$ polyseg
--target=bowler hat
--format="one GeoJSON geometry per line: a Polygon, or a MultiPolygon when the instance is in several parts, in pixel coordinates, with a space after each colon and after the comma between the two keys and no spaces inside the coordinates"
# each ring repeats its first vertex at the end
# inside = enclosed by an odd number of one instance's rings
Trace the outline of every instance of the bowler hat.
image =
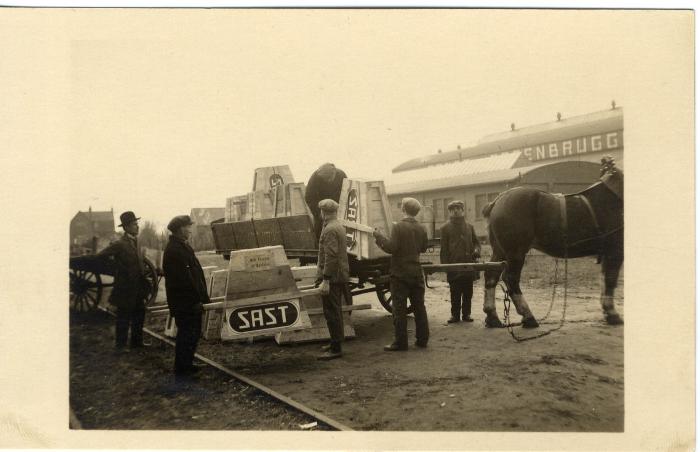
{"type": "Polygon", "coordinates": [[[131,211],[126,211],[120,215],[120,218],[121,224],[117,225],[120,227],[125,227],[129,225],[131,223],[141,219],[136,217],[135,213],[131,211]]]}
{"type": "Polygon", "coordinates": [[[447,207],[448,209],[449,210],[456,209],[458,208],[463,210],[464,208],[464,204],[462,201],[457,200],[450,202],[447,207]]]}
{"type": "Polygon", "coordinates": [[[171,232],[175,233],[180,227],[194,224],[191,219],[189,215],[181,215],[173,218],[169,223],[167,227],[171,232]]]}
{"type": "Polygon", "coordinates": [[[339,204],[335,201],[331,199],[323,199],[325,200],[321,200],[318,204],[319,209],[320,209],[326,212],[335,212],[339,209],[339,204]]]}

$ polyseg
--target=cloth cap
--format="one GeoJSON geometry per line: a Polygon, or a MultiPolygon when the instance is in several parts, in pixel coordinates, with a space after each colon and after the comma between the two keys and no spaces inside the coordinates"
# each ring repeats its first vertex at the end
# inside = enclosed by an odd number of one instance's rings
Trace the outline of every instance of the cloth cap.
{"type": "Polygon", "coordinates": [[[325,212],[337,212],[339,205],[337,202],[331,199],[323,199],[325,200],[321,200],[318,204],[319,209],[320,209],[325,212]]]}
{"type": "Polygon", "coordinates": [[[408,214],[412,216],[417,215],[420,211],[422,207],[419,201],[414,198],[402,198],[402,209],[408,214]]]}
{"type": "Polygon", "coordinates": [[[130,211],[126,211],[120,215],[120,218],[121,224],[117,225],[120,227],[124,227],[135,221],[139,220],[141,218],[137,218],[134,212],[130,211]]]}
{"type": "Polygon", "coordinates": [[[448,209],[449,210],[456,209],[458,208],[463,210],[464,208],[464,204],[462,201],[457,200],[450,202],[447,207],[448,209]]]}
{"type": "Polygon", "coordinates": [[[173,233],[177,231],[180,227],[194,224],[191,219],[189,215],[181,215],[173,218],[169,223],[167,227],[173,233]]]}

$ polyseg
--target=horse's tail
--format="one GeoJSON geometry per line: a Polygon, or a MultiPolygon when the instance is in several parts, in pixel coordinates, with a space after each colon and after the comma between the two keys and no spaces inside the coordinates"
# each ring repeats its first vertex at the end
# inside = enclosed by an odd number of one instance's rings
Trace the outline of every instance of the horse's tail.
{"type": "Polygon", "coordinates": [[[488,219],[493,208],[495,204],[496,200],[495,200],[493,201],[492,201],[483,207],[482,212],[483,217],[488,219]]]}

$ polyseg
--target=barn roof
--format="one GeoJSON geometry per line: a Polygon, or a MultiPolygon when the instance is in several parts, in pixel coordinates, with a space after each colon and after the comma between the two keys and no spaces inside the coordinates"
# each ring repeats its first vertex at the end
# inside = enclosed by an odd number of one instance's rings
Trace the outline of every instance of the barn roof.
{"type": "Polygon", "coordinates": [[[619,130],[623,130],[623,110],[619,107],[615,109],[592,113],[551,122],[485,136],[473,147],[461,149],[424,156],[407,161],[394,168],[391,172],[396,173],[413,169],[442,164],[485,155],[503,152],[543,143],[554,142],[571,138],[619,130]]]}
{"type": "Polygon", "coordinates": [[[70,223],[72,224],[77,221],[84,221],[91,222],[95,233],[104,234],[114,232],[115,228],[114,213],[111,211],[78,211],[70,223]]]}
{"type": "Polygon", "coordinates": [[[195,225],[210,225],[214,221],[218,220],[225,217],[225,208],[221,207],[214,207],[212,208],[192,208],[191,211],[190,216],[195,225]]]}

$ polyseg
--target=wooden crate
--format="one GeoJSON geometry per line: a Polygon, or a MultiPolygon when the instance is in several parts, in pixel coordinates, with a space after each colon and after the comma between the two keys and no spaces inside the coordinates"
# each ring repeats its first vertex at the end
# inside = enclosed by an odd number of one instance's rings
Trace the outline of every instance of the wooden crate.
{"type": "Polygon", "coordinates": [[[250,210],[250,219],[256,219],[273,218],[273,205],[271,192],[256,191],[248,193],[248,206],[250,210]]]}
{"type": "Polygon", "coordinates": [[[224,306],[224,317],[221,330],[221,340],[235,340],[248,337],[265,336],[289,329],[305,329],[311,324],[308,315],[302,309],[301,294],[297,287],[283,248],[279,246],[266,247],[232,252],[230,258],[224,306]]]}
{"type": "Polygon", "coordinates": [[[388,255],[376,245],[370,229],[377,228],[388,236],[391,230],[392,222],[391,210],[383,181],[365,181],[354,179],[344,179],[339,204],[339,218],[345,220],[346,228],[347,251],[359,259],[373,259],[388,255]],[[347,223],[358,223],[360,229],[353,228],[347,223]]]}
{"type": "Polygon", "coordinates": [[[275,186],[293,183],[294,179],[291,171],[289,165],[282,165],[278,166],[275,166],[256,168],[255,171],[252,191],[260,191],[267,192],[275,186]]]}
{"type": "Polygon", "coordinates": [[[226,199],[225,212],[225,222],[230,222],[241,221],[250,219],[250,210],[248,204],[248,194],[244,195],[234,196],[226,199]]]}
{"type": "Polygon", "coordinates": [[[249,249],[258,247],[257,240],[255,233],[255,229],[252,221],[243,221],[239,222],[231,223],[232,232],[235,237],[236,249],[249,249]]]}
{"type": "Polygon", "coordinates": [[[271,192],[271,197],[273,204],[273,216],[280,217],[298,215],[312,215],[310,210],[305,201],[305,183],[291,183],[274,187],[271,192]]]}
{"type": "Polygon", "coordinates": [[[204,339],[212,341],[221,339],[221,333],[224,314],[223,309],[216,309],[214,310],[208,310],[204,312],[202,323],[202,336],[204,339]]]}
{"type": "MultiPolygon", "coordinates": [[[[323,311],[322,299],[320,293],[320,289],[311,289],[302,291],[302,299],[303,309],[308,313],[311,324],[309,328],[285,331],[280,332],[275,335],[275,339],[279,346],[283,344],[330,340],[330,335],[323,311]]],[[[351,311],[355,309],[370,309],[372,305],[368,304],[350,306],[343,304],[343,323],[344,337],[347,339],[354,338],[356,334],[352,322],[351,311]]]]}

